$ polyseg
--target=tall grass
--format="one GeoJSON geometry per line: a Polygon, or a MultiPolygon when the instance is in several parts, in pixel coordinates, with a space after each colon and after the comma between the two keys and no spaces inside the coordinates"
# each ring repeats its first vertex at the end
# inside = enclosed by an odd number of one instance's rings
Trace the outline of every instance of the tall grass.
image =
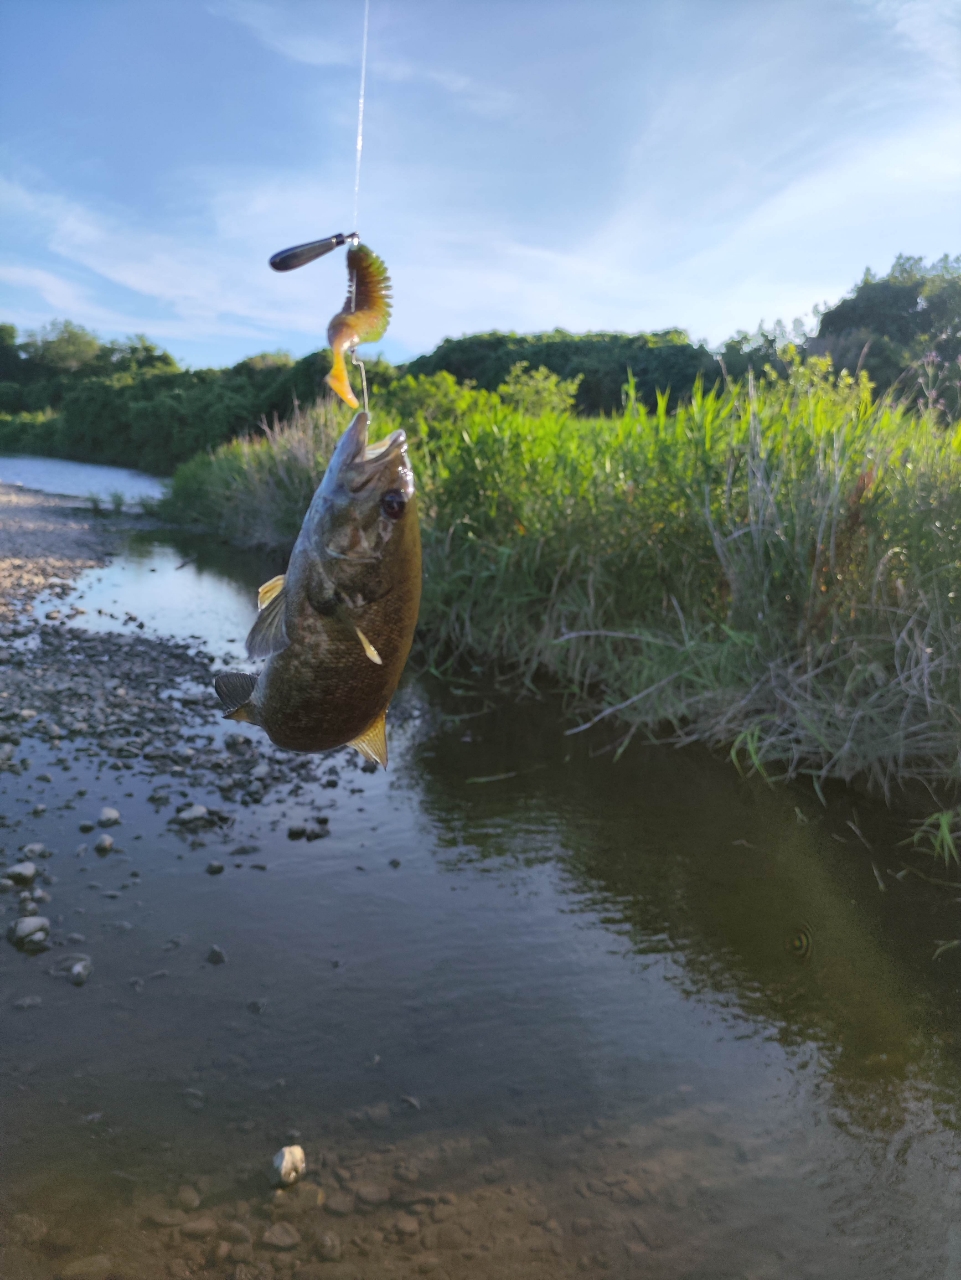
{"type": "MultiPolygon", "coordinates": [[[[669,413],[665,395],[651,412],[628,391],[622,414],[588,421],[560,411],[528,417],[491,392],[458,392],[436,379],[405,380],[374,405],[379,426],[407,426],[422,496],[426,573],[420,649],[429,666],[448,671],[469,663],[522,685],[550,676],[567,690],[584,727],[606,717],[620,725],[624,744],[637,733],[730,746],[739,760],[759,770],[845,779],[864,774],[885,789],[905,779],[956,780],[961,772],[961,612],[956,591],[961,563],[961,430],[872,399],[866,379],[833,378],[827,361],[791,362],[788,377],[694,392],[690,403],[669,413]]],[[[174,478],[173,503],[199,513],[241,545],[290,545],[327,451],[341,426],[337,413],[322,408],[246,443],[236,443],[190,463],[174,478]]]]}

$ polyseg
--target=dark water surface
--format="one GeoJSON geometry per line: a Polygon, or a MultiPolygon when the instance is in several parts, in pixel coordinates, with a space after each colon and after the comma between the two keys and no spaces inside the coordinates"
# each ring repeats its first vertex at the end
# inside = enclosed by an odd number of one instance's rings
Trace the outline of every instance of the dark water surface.
{"type": "MultiPolygon", "coordinates": [[[[769,789],[701,753],[639,748],[615,763],[586,737],[567,738],[556,708],[409,687],[401,699],[388,774],[363,774],[353,753],[338,754],[336,786],[319,785],[331,835],[311,843],[287,839],[305,796],[273,793],[261,805],[237,806],[230,832],[185,841],[170,833],[169,810],[148,802],[157,770],[141,759],[121,774],[67,746],[34,750],[30,774],[0,774],[0,809],[21,826],[5,833],[8,859],[32,839],[56,849],[47,913],[82,935],[95,972],[80,989],[47,973],[57,953],[28,958],[4,943],[0,963],[5,1209],[18,1217],[22,1248],[10,1255],[24,1275],[219,1275],[442,1276],[837,1277],[961,1277],[961,1172],[957,1140],[959,950],[932,964],[933,941],[958,934],[957,905],[913,879],[896,881],[904,826],[870,803],[840,795],[825,811],[806,790],[769,789]],[[331,1196],[371,1178],[393,1189],[393,1203],[341,1218],[272,1201],[265,1174],[275,1150],[293,1140],[304,1146],[315,1181],[331,1196]],[[228,1214],[250,1226],[253,1262],[214,1261],[214,1246],[144,1225],[145,1206],[191,1183],[222,1227],[228,1214]],[[122,811],[111,857],[75,856],[80,823],[106,802],[122,811]],[[261,1232],[277,1217],[294,1222],[304,1244],[290,1251],[258,1247],[261,1232]],[[336,1230],[343,1260],[320,1261],[313,1242],[336,1230]],[[204,874],[211,856],[227,864],[223,875],[204,874]],[[18,1010],[14,1003],[35,994],[43,1004],[18,1010]],[[205,962],[215,944],[227,963],[205,962]]],[[[160,632],[209,636],[215,653],[238,648],[259,568],[244,557],[177,570],[185,547],[141,542],[71,597],[88,610],[71,625],[136,626],[107,605],[119,582],[141,583],[135,614],[160,632]]],[[[190,800],[220,801],[185,784],[190,800]]]]}

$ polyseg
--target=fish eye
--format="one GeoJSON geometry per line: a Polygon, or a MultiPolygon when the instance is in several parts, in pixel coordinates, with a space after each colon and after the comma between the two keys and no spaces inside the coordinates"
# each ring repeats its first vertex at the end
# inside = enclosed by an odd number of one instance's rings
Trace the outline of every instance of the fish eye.
{"type": "Polygon", "coordinates": [[[403,515],[406,505],[406,500],[401,492],[394,490],[389,490],[381,498],[381,509],[390,520],[397,520],[403,515]]]}

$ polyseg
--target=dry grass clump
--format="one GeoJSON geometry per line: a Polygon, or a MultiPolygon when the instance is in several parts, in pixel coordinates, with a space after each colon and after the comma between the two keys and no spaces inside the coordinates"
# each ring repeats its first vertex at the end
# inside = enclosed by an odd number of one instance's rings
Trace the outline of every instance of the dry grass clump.
{"type": "Polygon", "coordinates": [[[347,412],[328,401],[305,410],[297,406],[290,419],[270,425],[262,418],[258,434],[235,439],[211,452],[199,454],[176,470],[170,495],[157,506],[158,513],[177,522],[199,524],[242,548],[289,549],[293,545],[309,503],[325,469],[326,463],[347,421],[347,412]]]}

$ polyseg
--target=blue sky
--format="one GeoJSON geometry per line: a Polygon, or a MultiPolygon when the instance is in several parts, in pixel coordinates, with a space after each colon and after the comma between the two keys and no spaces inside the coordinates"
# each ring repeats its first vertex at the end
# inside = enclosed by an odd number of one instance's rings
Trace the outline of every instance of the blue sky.
{"type": "MultiPolygon", "coordinates": [[[[394,283],[395,317],[381,348],[394,360],[430,349],[445,336],[490,329],[654,329],[677,325],[716,344],[740,327],[810,316],[812,305],[842,296],[868,266],[884,272],[898,251],[931,257],[961,252],[961,0],[371,0],[368,83],[359,231],[388,264],[394,283]]],[[[280,277],[267,269],[268,255],[289,244],[350,228],[363,0],[3,0],[0,16],[0,316],[26,329],[66,316],[109,337],[144,331],[191,365],[220,364],[281,347],[299,355],[323,345],[326,324],[345,294],[342,255],[280,277]]]]}

